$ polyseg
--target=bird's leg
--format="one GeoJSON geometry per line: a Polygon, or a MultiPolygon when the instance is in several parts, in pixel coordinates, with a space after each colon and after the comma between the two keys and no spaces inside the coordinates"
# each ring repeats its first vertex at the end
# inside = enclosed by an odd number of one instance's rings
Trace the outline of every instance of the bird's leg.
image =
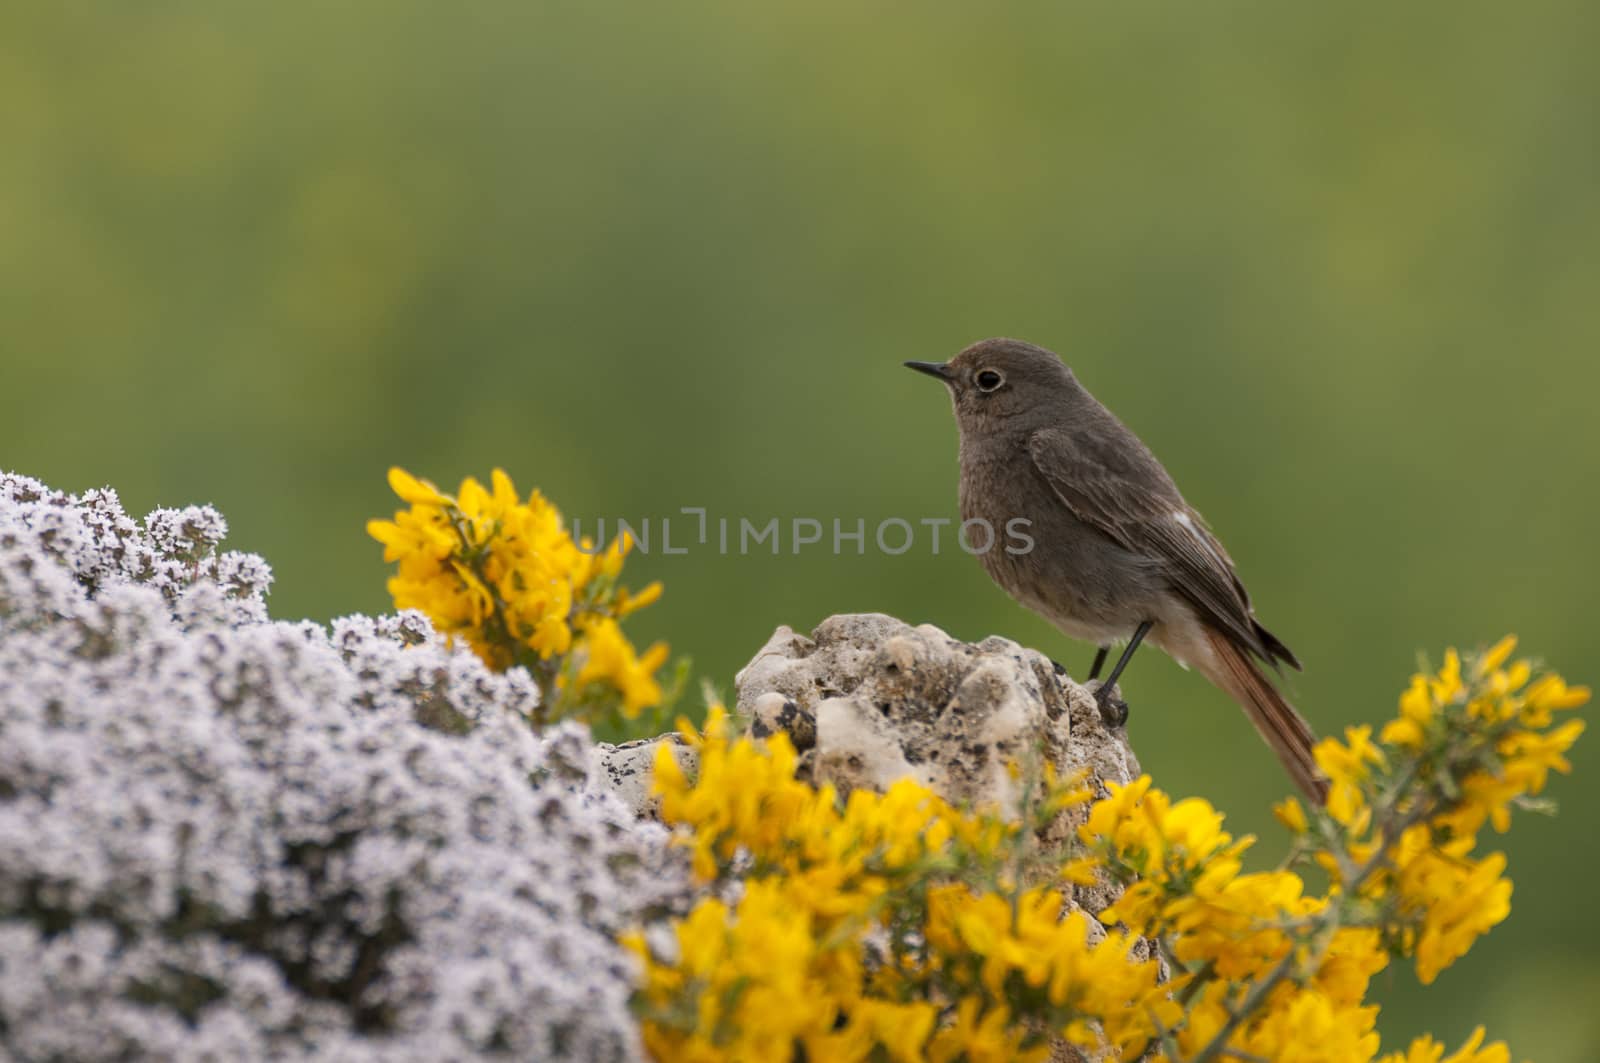
{"type": "Polygon", "coordinates": [[[1117,681],[1145,636],[1153,625],[1152,621],[1144,621],[1139,624],[1109,675],[1096,691],[1095,698],[1103,719],[1109,726],[1121,726],[1127,722],[1127,707],[1125,703],[1118,701],[1113,709],[1112,692],[1117,681]]]}
{"type": "Polygon", "coordinates": [[[1100,671],[1103,666],[1108,654],[1109,647],[1105,646],[1099,646],[1087,678],[1092,680],[1098,677],[1100,671]]]}
{"type": "Polygon", "coordinates": [[[1130,640],[1101,688],[1106,689],[1114,686],[1144,638],[1153,625],[1152,621],[1145,621],[1139,624],[1130,640]]]}

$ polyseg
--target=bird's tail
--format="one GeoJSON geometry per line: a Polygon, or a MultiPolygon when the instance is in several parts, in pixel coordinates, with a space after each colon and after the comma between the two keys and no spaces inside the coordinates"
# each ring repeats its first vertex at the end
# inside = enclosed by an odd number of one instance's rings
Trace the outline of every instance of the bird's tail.
{"type": "Polygon", "coordinates": [[[1215,667],[1208,670],[1212,681],[1242,705],[1251,721],[1302,792],[1319,806],[1325,802],[1328,784],[1317,768],[1312,752],[1316,737],[1306,722],[1267,679],[1254,661],[1222,632],[1207,628],[1206,635],[1211,645],[1215,667]]]}

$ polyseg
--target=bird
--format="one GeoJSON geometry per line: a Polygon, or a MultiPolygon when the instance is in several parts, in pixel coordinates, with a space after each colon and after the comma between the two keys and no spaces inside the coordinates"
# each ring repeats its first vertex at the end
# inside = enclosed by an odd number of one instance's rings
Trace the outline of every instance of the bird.
{"type": "Polygon", "coordinates": [[[963,526],[978,521],[994,529],[1022,520],[1027,542],[1009,536],[1003,549],[990,534],[988,549],[974,549],[990,577],[1015,600],[1045,618],[1064,634],[1098,647],[1088,678],[1095,681],[1113,645],[1124,650],[1094,696],[1108,722],[1122,723],[1112,691],[1141,643],[1150,642],[1186,668],[1192,667],[1237,701],[1299,789],[1320,805],[1328,787],[1312,755],[1316,735],[1264,671],[1303,667],[1294,652],[1256,619],[1252,602],[1221,542],[1148,447],[1086,389],[1056,353],[1020,340],[994,337],[971,345],[945,363],[907,361],[904,366],[940,379],[948,389],[959,430],[959,505],[963,526]]]}

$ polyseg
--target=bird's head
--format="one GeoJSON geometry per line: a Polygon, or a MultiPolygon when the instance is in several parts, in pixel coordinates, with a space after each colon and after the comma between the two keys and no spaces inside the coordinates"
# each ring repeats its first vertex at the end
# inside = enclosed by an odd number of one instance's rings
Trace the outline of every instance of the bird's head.
{"type": "Polygon", "coordinates": [[[989,427],[1031,428],[1059,417],[1062,403],[1071,401],[1081,390],[1071,372],[1054,352],[1016,339],[994,338],[972,344],[946,363],[907,361],[905,366],[941,379],[949,390],[959,426],[963,432],[989,427]]]}

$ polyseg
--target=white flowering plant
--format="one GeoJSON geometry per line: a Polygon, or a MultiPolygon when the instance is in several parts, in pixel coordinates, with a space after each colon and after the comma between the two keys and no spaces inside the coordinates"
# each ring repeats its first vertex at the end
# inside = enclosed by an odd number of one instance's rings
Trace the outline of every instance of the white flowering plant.
{"type": "Polygon", "coordinates": [[[129,517],[109,489],[71,497],[22,476],[0,475],[0,1057],[19,1060],[250,1059],[434,1060],[496,1054],[528,1059],[633,1060],[641,1054],[629,1003],[635,969],[613,934],[683,906],[687,861],[664,845],[661,827],[639,822],[593,779],[589,735],[576,723],[531,729],[541,692],[526,671],[492,672],[468,647],[451,648],[420,613],[341,619],[328,628],[269,620],[265,600],[272,573],[260,557],[221,550],[227,523],[210,507],[155,511],[141,522],[129,517]]]}

